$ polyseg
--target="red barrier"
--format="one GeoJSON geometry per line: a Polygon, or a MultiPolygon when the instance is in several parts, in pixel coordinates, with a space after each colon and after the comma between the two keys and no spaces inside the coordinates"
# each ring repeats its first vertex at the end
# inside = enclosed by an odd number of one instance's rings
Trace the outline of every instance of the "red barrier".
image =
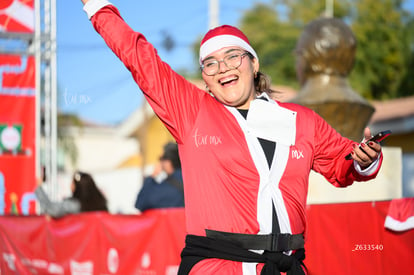
{"type": "Polygon", "coordinates": [[[176,274],[180,260],[180,253],[184,245],[185,231],[184,211],[180,209],[149,211],[141,215],[112,215],[105,213],[96,213],[71,215],[61,219],[51,220],[43,216],[33,217],[0,217],[0,230],[1,274],[72,274],[76,275],[103,274],[137,274],[146,275],[165,274],[169,275],[176,274]]]}
{"type": "Polygon", "coordinates": [[[378,275],[409,274],[412,269],[412,262],[414,258],[414,229],[403,232],[394,232],[384,228],[384,224],[388,211],[390,200],[382,202],[345,203],[339,204],[311,205],[307,208],[308,228],[308,237],[306,243],[306,263],[311,275],[328,274],[342,275],[349,274],[373,274],[378,275]]]}
{"type": "MultiPolygon", "coordinates": [[[[85,214],[71,215],[61,219],[52,220],[42,216],[0,216],[0,262],[1,274],[64,274],[83,275],[104,274],[172,275],[176,274],[185,237],[185,219],[183,209],[163,209],[148,211],[141,215],[112,215],[100,212],[85,214]]],[[[344,274],[405,274],[412,269],[412,259],[414,259],[414,230],[396,233],[383,228],[390,201],[386,202],[313,205],[308,207],[308,234],[306,248],[306,262],[310,275],[329,274],[339,275],[344,274]]]]}

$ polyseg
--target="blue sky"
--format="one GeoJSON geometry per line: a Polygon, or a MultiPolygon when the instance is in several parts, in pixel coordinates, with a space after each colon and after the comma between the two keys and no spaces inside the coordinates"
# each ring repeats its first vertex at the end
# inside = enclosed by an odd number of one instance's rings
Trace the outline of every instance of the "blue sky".
{"type": "MultiPolygon", "coordinates": [[[[102,39],[93,29],[83,10],[81,1],[66,1],[57,1],[57,52],[59,96],[58,101],[60,111],[75,113],[85,120],[101,124],[117,124],[129,116],[142,102],[142,95],[129,73],[113,53],[107,48],[102,39]]],[[[195,63],[191,46],[193,42],[208,30],[208,0],[199,1],[189,0],[174,1],[166,0],[141,1],[136,0],[115,0],[111,1],[117,6],[126,22],[134,29],[143,33],[149,41],[155,45],[162,59],[168,63],[174,69],[179,70],[185,68],[191,70],[195,63]],[[171,35],[177,45],[172,51],[168,52],[160,46],[163,30],[171,35]]],[[[252,7],[255,2],[270,2],[270,0],[256,1],[252,0],[222,1],[220,8],[220,24],[230,24],[237,25],[243,11],[252,7]]]]}
{"type": "MultiPolygon", "coordinates": [[[[57,1],[57,58],[59,94],[58,103],[60,111],[74,113],[87,121],[102,124],[115,124],[120,123],[142,104],[143,96],[129,73],[113,53],[107,48],[102,39],[94,30],[82,8],[82,1],[63,0],[57,1]]],[[[185,69],[192,70],[195,63],[191,45],[208,30],[208,0],[197,1],[191,0],[182,0],[178,1],[162,0],[145,1],[135,0],[111,0],[117,6],[126,22],[134,29],[143,33],[149,41],[155,45],[161,58],[177,70],[185,69]],[[169,52],[163,49],[160,44],[163,30],[172,36],[176,44],[175,48],[169,52]]],[[[270,3],[272,0],[239,0],[237,1],[220,1],[220,24],[227,24],[238,25],[242,13],[258,2],[270,3]]],[[[409,6],[414,7],[414,0],[409,0],[409,6]]]]}

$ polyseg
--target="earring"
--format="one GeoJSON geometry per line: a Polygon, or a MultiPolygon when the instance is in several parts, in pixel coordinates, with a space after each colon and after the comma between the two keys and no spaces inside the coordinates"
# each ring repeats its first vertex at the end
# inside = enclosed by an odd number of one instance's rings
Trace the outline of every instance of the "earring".
{"type": "Polygon", "coordinates": [[[214,96],[210,90],[207,84],[205,84],[205,88],[207,93],[209,93],[213,98],[214,96]]]}
{"type": "Polygon", "coordinates": [[[74,179],[78,182],[79,182],[81,178],[81,174],[78,172],[76,172],[74,176],[74,179]]]}
{"type": "Polygon", "coordinates": [[[257,78],[257,72],[255,70],[254,74],[254,78],[257,78]]]}

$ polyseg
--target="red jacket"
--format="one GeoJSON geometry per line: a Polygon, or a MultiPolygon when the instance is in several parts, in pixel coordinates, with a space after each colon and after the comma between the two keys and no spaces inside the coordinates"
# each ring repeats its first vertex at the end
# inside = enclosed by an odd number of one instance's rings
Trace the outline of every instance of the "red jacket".
{"type": "MultiPolygon", "coordinates": [[[[187,234],[205,235],[205,229],[254,234],[271,232],[272,210],[272,200],[276,207],[282,233],[304,233],[306,228],[306,219],[305,212],[309,174],[312,169],[321,174],[332,184],[339,187],[345,187],[356,181],[363,181],[376,177],[382,159],[370,175],[362,175],[355,170],[353,161],[346,161],[345,156],[352,151],[352,141],[342,137],[318,115],[310,109],[296,104],[271,101],[255,100],[252,104],[246,121],[235,108],[226,106],[176,73],[165,63],[161,61],[156,51],[141,33],[135,32],[123,21],[115,7],[107,6],[98,11],[91,19],[95,28],[129,70],[155,112],[178,142],[184,182],[187,234]],[[276,149],[272,166],[270,170],[257,136],[276,141],[276,149]]],[[[255,269],[255,265],[214,259],[201,261],[193,269],[191,273],[210,274],[240,274],[255,269]]]]}

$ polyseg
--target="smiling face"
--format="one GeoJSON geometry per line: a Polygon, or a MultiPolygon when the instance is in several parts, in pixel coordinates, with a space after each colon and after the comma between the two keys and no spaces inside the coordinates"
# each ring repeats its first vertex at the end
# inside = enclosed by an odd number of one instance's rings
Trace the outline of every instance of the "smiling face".
{"type": "MultiPolygon", "coordinates": [[[[219,62],[219,67],[218,72],[214,75],[210,76],[202,72],[202,77],[210,91],[218,101],[226,105],[242,109],[248,109],[250,105],[250,101],[255,98],[254,73],[259,71],[259,64],[257,59],[252,59],[246,54],[242,59],[240,66],[235,69],[229,69],[224,62],[219,62]]],[[[213,59],[221,61],[226,57],[235,53],[242,54],[246,51],[239,47],[226,47],[212,53],[203,60],[213,59]]]]}

